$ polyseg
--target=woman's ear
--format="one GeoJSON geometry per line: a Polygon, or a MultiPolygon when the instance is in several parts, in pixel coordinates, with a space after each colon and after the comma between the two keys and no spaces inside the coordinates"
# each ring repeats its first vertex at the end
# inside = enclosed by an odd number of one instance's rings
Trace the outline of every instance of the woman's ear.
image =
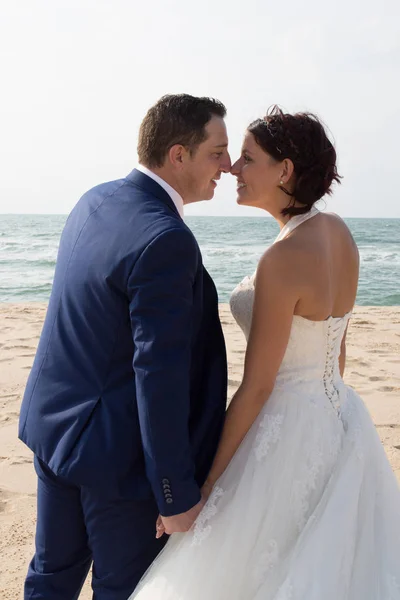
{"type": "Polygon", "coordinates": [[[289,159],[284,159],[282,162],[282,168],[280,177],[281,185],[285,185],[284,184],[289,182],[294,172],[294,166],[293,162],[289,159]]]}

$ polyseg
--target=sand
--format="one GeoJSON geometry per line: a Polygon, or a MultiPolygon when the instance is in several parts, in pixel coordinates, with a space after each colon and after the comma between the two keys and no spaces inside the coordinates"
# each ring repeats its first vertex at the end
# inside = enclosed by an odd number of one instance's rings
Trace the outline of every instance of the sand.
{"type": "MultiPolygon", "coordinates": [[[[32,464],[32,454],[17,438],[17,425],[22,393],[34,356],[45,313],[45,304],[33,303],[29,304],[0,304],[0,557],[0,599],[5,600],[15,600],[21,597],[23,583],[28,563],[32,555],[35,520],[35,501],[36,479],[32,464]]],[[[361,394],[371,414],[392,466],[400,482],[400,307],[358,307],[349,326],[345,380],[361,394]]],[[[229,398],[233,394],[241,379],[245,349],[245,341],[242,333],[234,322],[226,305],[221,305],[221,317],[227,342],[229,366],[229,398]]],[[[82,600],[92,598],[88,581],[81,595],[82,600]]]]}

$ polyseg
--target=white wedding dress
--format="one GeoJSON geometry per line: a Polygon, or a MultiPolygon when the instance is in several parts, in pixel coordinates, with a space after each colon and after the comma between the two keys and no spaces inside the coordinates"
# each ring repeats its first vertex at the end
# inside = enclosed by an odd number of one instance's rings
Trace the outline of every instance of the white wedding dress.
{"type": "MultiPolygon", "coordinates": [[[[342,337],[351,316],[347,315],[316,322],[294,315],[289,342],[272,394],[213,491],[191,532],[173,535],[132,596],[135,600],[400,600],[400,490],[368,412],[359,396],[341,379],[338,361],[342,337]]],[[[254,292],[253,277],[246,277],[233,293],[231,303],[233,314],[247,337],[250,329],[254,292]]],[[[278,236],[279,241],[302,222],[317,213],[315,208],[311,213],[291,219],[278,236]]]]}

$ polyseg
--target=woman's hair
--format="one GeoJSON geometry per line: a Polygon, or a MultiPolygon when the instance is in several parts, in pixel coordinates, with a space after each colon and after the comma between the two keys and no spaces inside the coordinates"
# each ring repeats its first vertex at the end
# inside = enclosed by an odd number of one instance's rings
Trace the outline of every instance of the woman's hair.
{"type": "Polygon", "coordinates": [[[289,192],[285,187],[279,186],[291,199],[287,207],[282,211],[283,215],[294,215],[307,213],[315,203],[326,194],[331,194],[331,187],[333,180],[340,184],[340,177],[337,171],[336,162],[336,152],[325,131],[324,127],[318,118],[310,113],[301,113],[291,114],[285,113],[276,105],[268,110],[266,116],[251,123],[248,130],[254,137],[259,146],[276,160],[290,159],[294,164],[295,182],[293,192],[289,192]],[[295,202],[301,203],[301,207],[294,206],[295,202]]]}

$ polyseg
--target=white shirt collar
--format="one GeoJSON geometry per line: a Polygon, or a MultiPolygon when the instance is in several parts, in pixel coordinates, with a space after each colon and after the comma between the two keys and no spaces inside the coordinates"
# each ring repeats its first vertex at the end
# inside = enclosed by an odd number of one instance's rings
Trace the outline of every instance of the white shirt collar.
{"type": "Polygon", "coordinates": [[[173,201],[182,219],[184,218],[184,205],[183,200],[179,193],[171,186],[164,180],[145,166],[139,164],[136,167],[136,169],[151,178],[157,183],[166,191],[173,201]]]}

